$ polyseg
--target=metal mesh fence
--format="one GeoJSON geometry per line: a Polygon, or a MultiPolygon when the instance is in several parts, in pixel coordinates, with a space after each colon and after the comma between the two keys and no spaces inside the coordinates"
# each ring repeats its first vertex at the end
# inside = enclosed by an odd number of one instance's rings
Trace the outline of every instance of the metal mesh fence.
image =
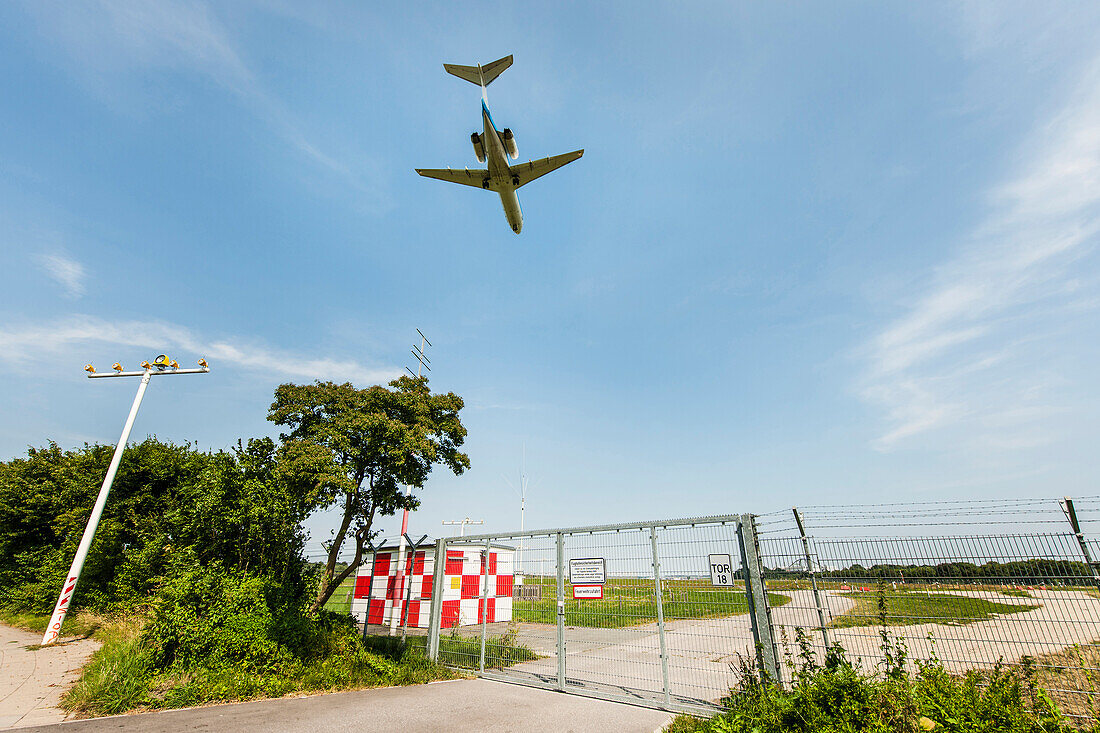
{"type": "Polygon", "coordinates": [[[914,672],[921,662],[936,659],[950,674],[978,674],[979,685],[995,668],[1008,668],[1048,692],[1069,719],[1085,724],[1100,718],[1100,574],[1093,558],[1100,556],[1100,501],[1090,496],[1076,501],[1018,500],[807,508],[758,516],[737,515],[441,540],[435,556],[480,546],[481,569],[466,556],[462,579],[439,575],[432,599],[438,659],[489,677],[674,710],[706,713],[756,670],[788,683],[809,654],[822,661],[827,649],[838,647],[867,673],[883,673],[890,659],[914,672]],[[473,617],[447,615],[447,603],[475,609],[473,617]],[[447,600],[446,582],[461,588],[461,600],[447,600]]]}
{"type": "Polygon", "coordinates": [[[515,547],[513,598],[508,620],[479,619],[479,627],[461,626],[440,632],[440,659],[449,664],[480,670],[483,660],[468,643],[464,655],[447,652],[448,645],[457,646],[461,640],[485,637],[484,676],[564,690],[572,693],[682,710],[708,710],[727,694],[736,677],[731,663],[739,655],[751,659],[754,642],[741,564],[736,516],[484,537],[488,542],[515,547]],[[711,556],[725,558],[725,585],[713,586],[710,568],[711,556]]]}
{"type": "Polygon", "coordinates": [[[769,590],[790,597],[790,603],[772,610],[782,658],[790,665],[797,664],[801,644],[821,658],[826,645],[838,645],[867,671],[883,670],[887,655],[904,649],[910,670],[918,662],[937,658],[950,673],[961,674],[973,669],[986,674],[1000,664],[1014,669],[1049,692],[1069,719],[1085,722],[1097,718],[1096,698],[1100,667],[1100,592],[1085,522],[1099,517],[1090,500],[1067,506],[1051,500],[1018,500],[1001,502],[945,502],[937,504],[807,508],[802,517],[790,512],[761,517],[761,551],[769,590]],[[906,537],[907,529],[920,532],[906,537]]]}

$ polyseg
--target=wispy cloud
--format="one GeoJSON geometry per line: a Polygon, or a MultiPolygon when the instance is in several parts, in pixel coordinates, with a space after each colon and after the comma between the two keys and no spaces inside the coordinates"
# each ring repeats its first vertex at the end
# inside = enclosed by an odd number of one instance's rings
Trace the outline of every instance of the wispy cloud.
{"type": "Polygon", "coordinates": [[[401,370],[394,367],[372,367],[353,360],[311,357],[245,340],[223,338],[209,339],[178,325],[156,321],[130,321],[112,322],[91,316],[77,315],[45,324],[0,330],[0,360],[28,366],[80,347],[109,345],[140,349],[139,356],[165,352],[175,355],[184,352],[196,357],[205,356],[215,368],[261,371],[291,379],[349,381],[362,385],[386,382],[401,375],[401,370]]]}
{"type": "Polygon", "coordinates": [[[885,410],[888,426],[875,442],[877,449],[889,450],[916,436],[950,428],[972,427],[971,438],[986,445],[1018,446],[1039,444],[1051,438],[1035,425],[1061,409],[1049,394],[1060,378],[1042,344],[1062,337],[1066,316],[1096,309],[1096,278],[1089,275],[1100,226],[1100,57],[1094,60],[1066,104],[1031,135],[1020,151],[1017,172],[990,192],[989,213],[960,247],[957,255],[936,270],[924,292],[914,299],[905,314],[880,331],[865,348],[867,366],[861,386],[861,397],[885,410]]]}
{"type": "Polygon", "coordinates": [[[369,171],[354,170],[337,155],[308,135],[284,104],[266,90],[240,50],[232,35],[208,4],[200,2],[125,0],[89,0],[59,3],[37,0],[26,7],[40,20],[43,33],[59,41],[66,54],[76,62],[75,73],[107,97],[112,97],[121,77],[129,75],[181,72],[200,75],[235,96],[298,153],[343,178],[357,190],[371,192],[381,199],[377,181],[368,184],[363,178],[369,171]]]}
{"type": "Polygon", "coordinates": [[[38,263],[48,276],[60,284],[70,297],[77,298],[83,296],[85,289],[84,282],[86,274],[82,264],[62,254],[48,254],[35,257],[38,263]]]}

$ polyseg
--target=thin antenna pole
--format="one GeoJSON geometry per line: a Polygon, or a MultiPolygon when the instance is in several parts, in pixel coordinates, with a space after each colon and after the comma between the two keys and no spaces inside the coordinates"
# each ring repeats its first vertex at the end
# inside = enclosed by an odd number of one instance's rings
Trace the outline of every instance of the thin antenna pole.
{"type": "MultiPolygon", "coordinates": [[[[395,636],[399,620],[403,617],[405,600],[404,587],[404,563],[398,564],[395,586],[397,594],[393,612],[390,621],[390,636],[395,636]]],[[[421,378],[423,369],[430,371],[429,360],[425,353],[425,345],[431,346],[430,342],[419,328],[415,329],[421,337],[421,343],[419,349],[414,345],[411,351],[418,362],[417,379],[421,378]]],[[[406,507],[403,511],[400,537],[397,556],[403,559],[405,551],[406,537],[408,530],[409,511],[406,507]]],[[[406,497],[411,497],[412,485],[406,485],[406,497]]],[[[411,369],[406,368],[408,372],[412,375],[411,369]]]]}

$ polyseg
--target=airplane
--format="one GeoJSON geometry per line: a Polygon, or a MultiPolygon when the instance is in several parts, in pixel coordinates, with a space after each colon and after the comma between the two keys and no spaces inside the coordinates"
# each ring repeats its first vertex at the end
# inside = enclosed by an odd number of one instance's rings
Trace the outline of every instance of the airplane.
{"type": "Polygon", "coordinates": [[[471,140],[477,160],[488,165],[486,169],[415,169],[419,175],[444,181],[462,184],[497,192],[501,199],[507,221],[514,233],[518,234],[522,231],[523,220],[516,189],[546,174],[580,158],[585,153],[583,149],[522,164],[508,165],[507,158],[518,159],[518,150],[514,135],[510,129],[497,130],[488,109],[486,87],[512,64],[514,56],[510,55],[482,66],[443,65],[446,72],[482,87],[483,134],[471,133],[471,140]]]}

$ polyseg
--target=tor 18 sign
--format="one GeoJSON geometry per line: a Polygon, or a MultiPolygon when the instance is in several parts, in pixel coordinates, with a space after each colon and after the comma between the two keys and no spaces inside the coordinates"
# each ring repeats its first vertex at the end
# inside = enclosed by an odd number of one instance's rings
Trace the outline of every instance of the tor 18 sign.
{"type": "Polygon", "coordinates": [[[717,586],[734,586],[733,572],[730,555],[726,554],[710,554],[708,557],[712,585],[717,586]]]}

